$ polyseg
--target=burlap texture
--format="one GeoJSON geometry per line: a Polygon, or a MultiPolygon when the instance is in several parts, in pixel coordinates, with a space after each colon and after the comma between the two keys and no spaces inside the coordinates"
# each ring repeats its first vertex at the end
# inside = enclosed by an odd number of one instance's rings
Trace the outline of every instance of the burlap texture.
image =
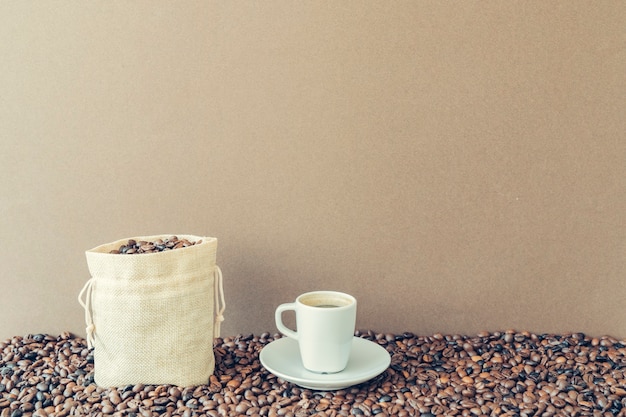
{"type": "MultiPolygon", "coordinates": [[[[170,384],[185,386],[205,384],[214,370],[213,339],[215,335],[216,281],[219,269],[216,265],[217,239],[190,235],[177,235],[190,241],[203,240],[200,244],[164,252],[135,255],[110,254],[108,253],[129,241],[125,239],[99,246],[85,252],[91,277],[85,303],[88,336],[94,347],[94,379],[99,386],[122,386],[132,384],[170,384]]],[[[133,237],[137,241],[153,241],[170,235],[133,237]]]]}

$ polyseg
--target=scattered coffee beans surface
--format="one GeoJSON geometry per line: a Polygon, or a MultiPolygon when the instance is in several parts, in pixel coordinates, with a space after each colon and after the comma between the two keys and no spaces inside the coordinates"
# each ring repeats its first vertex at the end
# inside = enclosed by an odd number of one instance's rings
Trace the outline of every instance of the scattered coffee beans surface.
{"type": "Polygon", "coordinates": [[[94,382],[95,368],[93,350],[88,348],[85,340],[67,333],[56,335],[37,334],[0,341],[0,417],[103,416],[138,417],[179,416],[252,416],[256,417],[341,416],[399,416],[412,417],[459,416],[479,417],[501,416],[520,417],[543,416],[626,416],[626,342],[609,337],[590,337],[580,333],[560,334],[538,334],[514,331],[483,333],[473,336],[436,334],[431,336],[418,336],[411,333],[388,334],[357,330],[356,335],[383,346],[391,355],[391,366],[379,376],[359,385],[336,391],[314,391],[289,383],[267,371],[260,363],[259,352],[280,334],[243,335],[214,339],[215,371],[205,385],[190,387],[141,384],[118,387],[99,387],[94,382]]]}

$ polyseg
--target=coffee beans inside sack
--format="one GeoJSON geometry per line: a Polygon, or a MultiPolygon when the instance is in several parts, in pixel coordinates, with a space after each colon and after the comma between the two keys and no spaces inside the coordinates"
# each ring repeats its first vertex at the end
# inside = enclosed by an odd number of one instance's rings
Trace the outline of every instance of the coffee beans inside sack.
{"type": "Polygon", "coordinates": [[[136,254],[160,252],[192,246],[196,244],[201,244],[203,240],[194,241],[190,242],[188,239],[179,239],[178,236],[170,236],[172,237],[162,239],[160,238],[150,242],[143,240],[137,241],[133,239],[129,239],[127,243],[122,245],[118,249],[114,249],[109,252],[112,254],[136,254]]]}
{"type": "Polygon", "coordinates": [[[221,271],[216,264],[217,238],[189,235],[156,235],[122,239],[85,251],[91,277],[79,295],[79,301],[85,310],[87,341],[94,350],[94,380],[100,386],[122,386],[132,384],[169,384],[183,386],[205,384],[213,373],[215,364],[213,341],[219,334],[224,308],[224,302],[221,271]]]}

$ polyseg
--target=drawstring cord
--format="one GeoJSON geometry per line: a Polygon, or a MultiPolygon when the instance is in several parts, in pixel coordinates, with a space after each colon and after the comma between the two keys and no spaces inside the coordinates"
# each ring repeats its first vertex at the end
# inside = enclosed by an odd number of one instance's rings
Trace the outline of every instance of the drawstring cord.
{"type": "Polygon", "coordinates": [[[95,325],[93,324],[93,320],[91,312],[91,302],[93,289],[93,285],[95,281],[95,278],[90,278],[85,284],[80,292],[78,297],[78,301],[84,309],[85,313],[85,321],[87,325],[86,330],[86,339],[88,344],[88,348],[92,348],[94,343],[95,337],[94,335],[95,331],[95,325]],[[85,301],[83,301],[83,295],[85,295],[85,301]]]}
{"type": "Polygon", "coordinates": [[[216,264],[214,272],[215,289],[214,287],[215,301],[215,311],[214,334],[214,338],[220,336],[220,332],[221,322],[225,321],[223,315],[225,308],[225,304],[223,288],[223,279],[221,269],[216,264]]]}

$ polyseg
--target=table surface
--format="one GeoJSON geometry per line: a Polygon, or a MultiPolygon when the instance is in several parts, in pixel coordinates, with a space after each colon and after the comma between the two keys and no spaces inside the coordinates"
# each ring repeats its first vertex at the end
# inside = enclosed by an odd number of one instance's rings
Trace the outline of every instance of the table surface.
{"type": "Polygon", "coordinates": [[[140,384],[117,387],[99,387],[94,382],[93,350],[88,348],[85,340],[70,334],[17,336],[0,343],[0,417],[84,415],[151,416],[163,415],[200,416],[238,415],[263,416],[345,415],[416,416],[450,415],[469,416],[512,416],[555,415],[626,416],[626,342],[610,337],[592,338],[580,333],[558,334],[538,334],[510,330],[472,335],[441,335],[419,336],[409,333],[394,335],[357,330],[356,335],[379,344],[390,354],[391,364],[383,373],[361,384],[334,391],[317,391],[300,387],[275,376],[263,367],[259,359],[260,350],[280,336],[276,334],[242,335],[215,339],[214,348],[216,363],[215,370],[206,385],[192,387],[140,384]]]}

